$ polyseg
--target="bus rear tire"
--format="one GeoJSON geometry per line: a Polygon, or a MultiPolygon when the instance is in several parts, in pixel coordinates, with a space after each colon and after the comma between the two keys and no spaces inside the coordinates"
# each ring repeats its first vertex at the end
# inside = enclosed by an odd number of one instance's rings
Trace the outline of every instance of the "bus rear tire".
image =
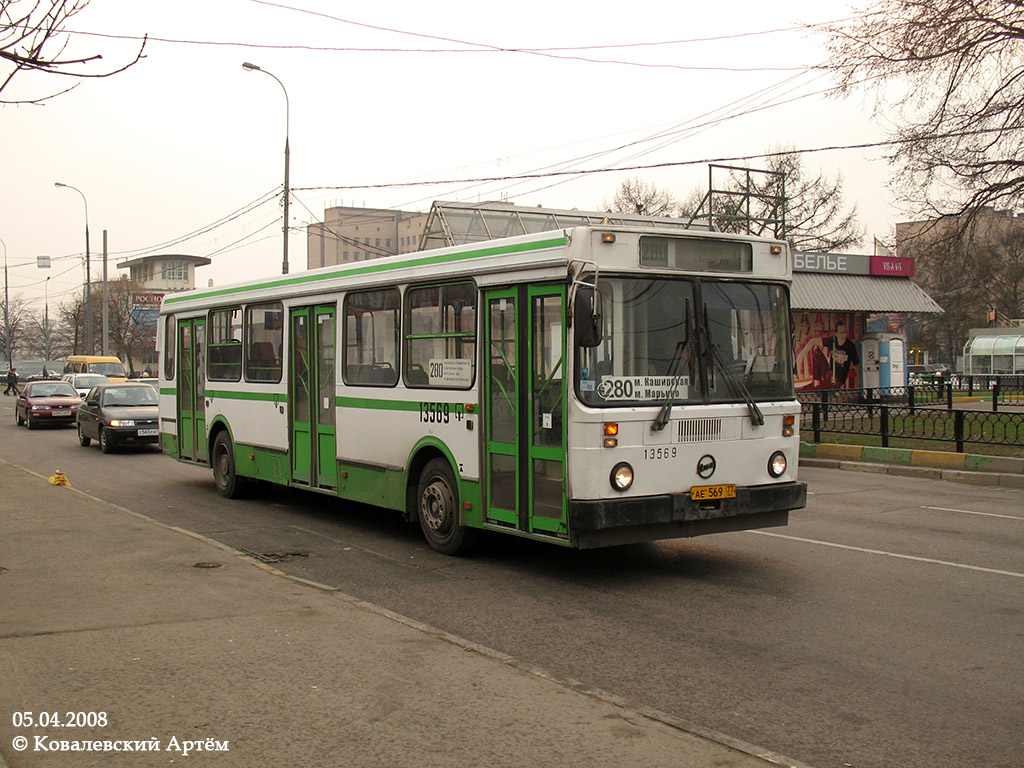
{"type": "Polygon", "coordinates": [[[447,460],[436,458],[428,462],[421,473],[417,494],[419,523],[424,535],[431,548],[445,555],[459,555],[469,553],[477,544],[478,532],[459,523],[460,509],[457,481],[447,460]]]}
{"type": "Polygon", "coordinates": [[[211,465],[213,470],[215,485],[219,494],[226,498],[233,499],[243,497],[248,486],[247,482],[236,474],[233,446],[232,442],[226,431],[221,431],[214,440],[211,455],[211,465]]]}

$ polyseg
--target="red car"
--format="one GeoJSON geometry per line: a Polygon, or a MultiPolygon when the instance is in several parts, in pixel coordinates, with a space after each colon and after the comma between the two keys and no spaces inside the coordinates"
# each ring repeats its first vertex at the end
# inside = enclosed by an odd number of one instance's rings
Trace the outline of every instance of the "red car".
{"type": "Polygon", "coordinates": [[[37,381],[26,384],[16,402],[15,409],[16,423],[20,426],[27,423],[29,430],[44,423],[73,425],[76,420],[78,408],[81,402],[79,396],[71,385],[63,381],[37,381]]]}

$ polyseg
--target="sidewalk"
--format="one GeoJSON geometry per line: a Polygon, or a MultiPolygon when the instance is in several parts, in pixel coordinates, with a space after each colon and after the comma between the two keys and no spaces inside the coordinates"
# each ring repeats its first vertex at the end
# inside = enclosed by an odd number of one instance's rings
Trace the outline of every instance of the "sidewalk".
{"type": "Polygon", "coordinates": [[[168,527],[0,460],[0,767],[150,766],[189,765],[384,768],[391,766],[582,768],[606,766],[753,768],[796,763],[653,712],[634,710],[610,697],[529,669],[503,655],[323,587],[293,579],[200,536],[168,527]],[[79,721],[83,727],[63,727],[40,720],[79,721]]]}

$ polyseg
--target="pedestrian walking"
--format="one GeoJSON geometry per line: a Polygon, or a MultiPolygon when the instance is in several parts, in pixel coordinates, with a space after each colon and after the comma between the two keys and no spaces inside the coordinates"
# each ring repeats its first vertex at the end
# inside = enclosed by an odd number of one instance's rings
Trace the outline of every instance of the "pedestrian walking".
{"type": "Polygon", "coordinates": [[[16,370],[12,367],[7,373],[6,380],[7,387],[4,393],[5,396],[9,396],[12,392],[14,396],[19,396],[18,386],[17,388],[18,378],[16,370]]]}

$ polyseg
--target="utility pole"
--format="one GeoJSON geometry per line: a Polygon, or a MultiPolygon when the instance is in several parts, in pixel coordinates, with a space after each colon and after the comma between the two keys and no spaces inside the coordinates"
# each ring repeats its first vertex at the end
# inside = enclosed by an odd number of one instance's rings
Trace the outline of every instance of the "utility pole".
{"type": "Polygon", "coordinates": [[[104,356],[109,355],[109,336],[108,332],[109,316],[108,285],[108,265],[107,230],[103,229],[103,279],[102,298],[103,302],[102,313],[102,353],[104,356]]]}

